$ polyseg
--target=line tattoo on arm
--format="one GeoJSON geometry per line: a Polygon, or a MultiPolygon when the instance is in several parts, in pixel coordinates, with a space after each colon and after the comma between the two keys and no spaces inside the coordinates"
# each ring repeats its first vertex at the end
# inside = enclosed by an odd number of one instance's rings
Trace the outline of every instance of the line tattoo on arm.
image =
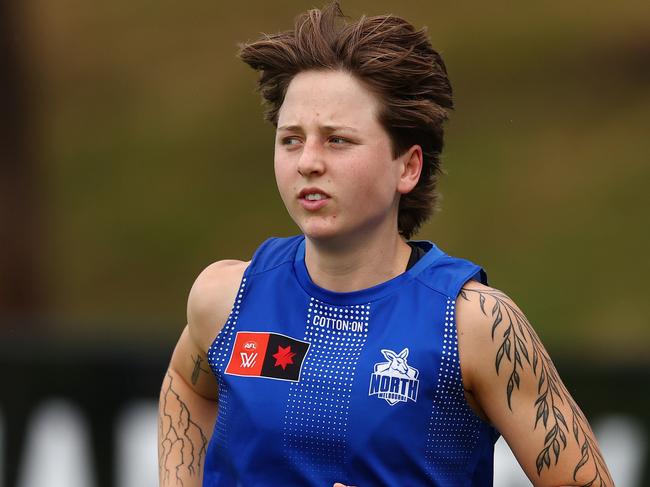
{"type": "Polygon", "coordinates": [[[190,477],[201,474],[202,463],[206,455],[207,439],[202,429],[191,417],[190,411],[187,405],[173,388],[173,377],[167,372],[163,385],[158,423],[159,447],[159,465],[161,485],[167,485],[172,479],[172,472],[175,485],[184,486],[182,473],[187,472],[190,477]],[[174,458],[178,458],[178,463],[173,464],[174,458]],[[170,457],[173,452],[178,454],[170,457]]]}
{"type": "Polygon", "coordinates": [[[200,373],[201,372],[209,373],[210,371],[201,367],[202,361],[203,363],[203,358],[198,355],[192,358],[194,362],[194,366],[191,378],[192,385],[196,385],[198,381],[200,373]]]}
{"type": "Polygon", "coordinates": [[[509,376],[506,389],[508,407],[512,411],[511,399],[514,391],[519,390],[521,378],[519,372],[525,368],[530,369],[537,380],[536,414],[534,428],[541,422],[546,432],[544,444],[536,459],[536,468],[539,476],[545,467],[550,470],[553,457],[556,465],[560,455],[567,445],[567,438],[573,437],[580,448],[581,456],[574,469],[573,477],[575,481],[579,470],[589,463],[593,465],[596,473],[594,477],[580,487],[608,487],[613,485],[603,458],[593,439],[593,434],[587,420],[563,384],[556,369],[537,335],[525,316],[503,292],[493,289],[476,289],[462,288],[458,296],[470,302],[470,293],[477,295],[482,313],[492,319],[491,337],[493,341],[502,340],[494,358],[497,376],[508,367],[509,376]],[[571,434],[567,420],[558,407],[559,403],[567,405],[571,412],[571,434]],[[491,305],[490,312],[485,310],[491,305]]]}

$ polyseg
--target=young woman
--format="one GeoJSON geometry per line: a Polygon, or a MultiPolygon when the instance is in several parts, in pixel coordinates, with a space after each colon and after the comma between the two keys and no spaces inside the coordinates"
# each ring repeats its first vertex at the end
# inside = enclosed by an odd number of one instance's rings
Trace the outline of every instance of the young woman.
{"type": "Polygon", "coordinates": [[[277,187],[290,215],[303,233],[297,237],[266,240],[249,262],[221,261],[208,266],[197,278],[188,298],[188,323],[176,347],[161,390],[159,442],[160,485],[251,486],[485,486],[492,485],[493,443],[502,434],[534,486],[614,486],[590,426],[560,379],[544,347],[518,306],[504,293],[488,286],[485,271],[469,261],[449,256],[430,242],[408,240],[433,211],[444,124],[453,101],[444,63],[424,34],[394,15],[365,18],[346,24],[337,3],[299,16],[294,29],[242,46],[240,58],[261,73],[259,88],[269,108],[267,118],[277,127],[274,158],[277,187]]]}

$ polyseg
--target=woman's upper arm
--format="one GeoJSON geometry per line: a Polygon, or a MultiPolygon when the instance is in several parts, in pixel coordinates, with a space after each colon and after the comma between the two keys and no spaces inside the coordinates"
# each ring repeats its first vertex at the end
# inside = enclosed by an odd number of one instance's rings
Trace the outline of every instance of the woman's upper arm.
{"type": "Polygon", "coordinates": [[[189,294],[187,305],[187,324],[174,350],[170,364],[170,368],[180,375],[196,392],[205,397],[212,399],[216,398],[216,381],[208,366],[207,352],[213,341],[225,323],[233,305],[247,263],[239,261],[230,260],[216,262],[207,267],[196,279],[189,294]]]}
{"type": "Polygon", "coordinates": [[[504,437],[525,472],[534,485],[543,487],[572,486],[614,486],[589,423],[562,382],[544,346],[523,313],[509,297],[500,291],[483,285],[475,281],[469,281],[460,292],[456,303],[459,349],[464,384],[485,411],[490,421],[504,437]]]}
{"type": "Polygon", "coordinates": [[[222,260],[212,264],[202,271],[195,281],[189,293],[187,305],[187,319],[190,336],[205,355],[214,339],[223,327],[230,313],[237,294],[242,277],[248,263],[235,260],[222,260]]]}

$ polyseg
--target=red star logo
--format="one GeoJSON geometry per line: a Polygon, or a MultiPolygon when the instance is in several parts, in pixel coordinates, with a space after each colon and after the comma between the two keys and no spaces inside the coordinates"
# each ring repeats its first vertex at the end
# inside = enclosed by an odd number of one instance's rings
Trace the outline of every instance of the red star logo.
{"type": "Polygon", "coordinates": [[[285,371],[287,365],[294,363],[292,359],[297,354],[291,351],[291,347],[290,345],[286,347],[278,346],[278,352],[272,355],[276,360],[275,367],[281,366],[285,371]]]}

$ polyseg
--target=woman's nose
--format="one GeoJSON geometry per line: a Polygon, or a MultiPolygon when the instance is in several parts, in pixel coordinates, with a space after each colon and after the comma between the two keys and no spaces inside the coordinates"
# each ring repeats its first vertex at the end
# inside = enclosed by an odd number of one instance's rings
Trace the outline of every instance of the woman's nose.
{"type": "Polygon", "coordinates": [[[317,175],[322,175],[325,171],[325,165],[323,149],[316,140],[307,140],[304,145],[298,163],[297,170],[301,176],[306,177],[317,175]]]}

